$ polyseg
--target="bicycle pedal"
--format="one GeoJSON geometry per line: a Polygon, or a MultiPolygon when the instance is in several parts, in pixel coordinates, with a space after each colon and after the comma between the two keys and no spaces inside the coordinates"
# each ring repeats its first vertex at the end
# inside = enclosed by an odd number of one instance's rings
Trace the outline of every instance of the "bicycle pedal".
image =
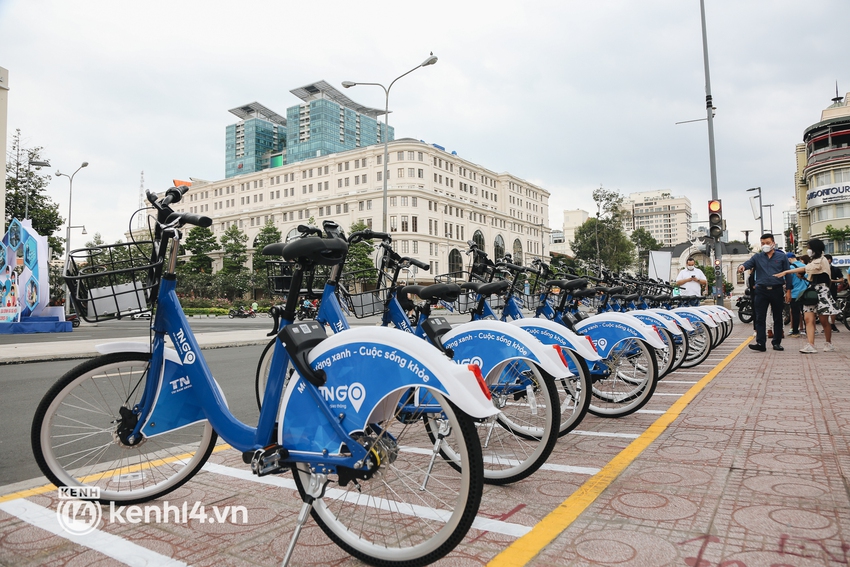
{"type": "MultiPolygon", "coordinates": [[[[272,445],[255,451],[251,460],[251,469],[254,474],[258,476],[262,476],[284,472],[289,469],[288,465],[282,465],[281,461],[288,459],[289,455],[288,450],[278,445],[272,445]]],[[[243,453],[243,460],[246,454],[247,453],[243,453]]]]}

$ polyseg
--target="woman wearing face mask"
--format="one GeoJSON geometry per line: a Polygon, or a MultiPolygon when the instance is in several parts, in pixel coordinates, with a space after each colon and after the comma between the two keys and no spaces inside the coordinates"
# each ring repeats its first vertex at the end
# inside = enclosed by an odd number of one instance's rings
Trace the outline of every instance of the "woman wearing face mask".
{"type": "Polygon", "coordinates": [[[762,352],[766,351],[766,316],[769,307],[772,311],[773,319],[773,335],[772,340],[773,350],[780,351],[785,349],[780,345],[783,337],[783,311],[784,303],[790,303],[793,284],[792,276],[776,277],[777,272],[789,270],[790,266],[786,253],[776,252],[775,242],[772,234],[766,233],[761,236],[761,252],[754,255],[738,268],[739,273],[756,268],[756,281],[754,297],[754,309],[756,333],[756,342],[749,345],[750,349],[762,352]]]}
{"type": "Polygon", "coordinates": [[[824,333],[825,342],[824,351],[829,352],[836,350],[831,342],[832,331],[829,320],[831,315],[837,315],[839,312],[829,292],[831,268],[830,264],[824,255],[824,242],[818,239],[811,239],[809,243],[809,249],[806,254],[811,257],[811,261],[803,268],[797,268],[777,273],[775,277],[781,277],[787,274],[805,272],[810,282],[814,285],[818,295],[818,305],[804,305],[803,310],[806,322],[806,331],[808,342],[799,352],[805,353],[816,353],[817,350],[814,345],[815,329],[815,316],[819,317],[824,333]]]}

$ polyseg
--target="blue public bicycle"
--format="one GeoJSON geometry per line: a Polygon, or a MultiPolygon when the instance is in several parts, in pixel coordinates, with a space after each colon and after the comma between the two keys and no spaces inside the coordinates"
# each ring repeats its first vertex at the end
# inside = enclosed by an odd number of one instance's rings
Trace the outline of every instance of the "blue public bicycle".
{"type": "MultiPolygon", "coordinates": [[[[170,210],[187,188],[172,188],[160,199],[148,193],[157,217],[151,242],[106,246],[72,252],[65,274],[78,312],[89,321],[113,319],[156,306],[149,343],[118,343],[99,349],[105,354],[71,369],[49,390],[37,408],[32,427],[33,452],[42,472],[57,486],[98,487],[100,502],[139,503],[166,495],[200,472],[219,436],[237,450],[256,475],[292,472],[303,505],[283,564],[287,564],[303,524],[311,513],[326,534],[347,552],[369,563],[396,566],[425,565],[447,554],[464,537],[476,515],[483,488],[481,451],[474,419],[485,419],[496,412],[472,369],[451,362],[435,348],[410,335],[382,328],[364,328],[326,337],[323,326],[314,321],[294,322],[297,301],[287,302],[276,341],[258,425],[253,427],[240,422],[228,411],[224,396],[213,377],[175,294],[180,228],[185,224],[209,226],[212,219],[170,210]],[[440,428],[431,438],[415,401],[399,403],[404,394],[413,390],[424,392],[441,408],[440,428]],[[436,456],[444,447],[458,455],[462,468],[436,456]]],[[[348,246],[344,240],[309,237],[280,245],[280,253],[295,264],[290,286],[296,299],[304,276],[318,265],[330,266],[330,278],[336,278],[348,246]]]]}
{"type": "Polygon", "coordinates": [[[474,318],[499,317],[487,301],[493,294],[505,297],[501,317],[521,326],[539,338],[557,344],[566,341],[564,348],[571,353],[570,368],[575,374],[588,376],[589,388],[585,388],[588,413],[605,417],[622,417],[633,413],[643,407],[651,397],[658,379],[658,368],[655,350],[665,346],[655,331],[632,317],[618,314],[606,314],[589,317],[578,311],[580,301],[597,296],[597,290],[585,288],[589,279],[581,278],[546,281],[532,306],[537,316],[550,320],[554,325],[545,326],[532,319],[524,319],[522,305],[518,300],[520,275],[536,272],[535,280],[528,286],[531,291],[538,287],[538,280],[550,274],[539,265],[534,269],[523,267],[504,260],[494,262],[473,242],[469,242],[470,252],[475,256],[471,274],[488,283],[472,282],[463,285],[475,294],[474,318]],[[575,334],[587,335],[592,341],[595,356],[583,360],[575,347],[577,342],[575,334]],[[496,280],[495,275],[500,269],[509,279],[496,280]],[[559,327],[566,330],[559,337],[556,331],[559,327]]]}
{"type": "MultiPolygon", "coordinates": [[[[365,230],[350,234],[348,241],[351,246],[366,240],[381,240],[377,269],[368,269],[343,275],[343,285],[325,282],[317,320],[335,330],[348,332],[349,323],[343,312],[348,312],[359,318],[380,316],[382,326],[395,328],[429,342],[461,364],[473,364],[481,369],[482,377],[498,413],[486,420],[479,420],[477,428],[482,448],[485,482],[492,484],[507,484],[526,478],[541,467],[551,453],[558,436],[558,425],[560,417],[557,382],[570,379],[569,373],[560,355],[520,328],[496,322],[467,323],[453,328],[443,316],[432,316],[431,307],[440,302],[453,302],[461,292],[459,286],[452,284],[416,285],[408,286],[398,285],[399,273],[413,265],[426,272],[430,266],[415,259],[402,257],[393,250],[389,234],[365,230]],[[416,307],[417,317],[409,317],[415,305],[408,295],[417,295],[426,301],[416,307]]],[[[438,431],[441,418],[439,403],[428,411],[428,395],[412,391],[400,403],[415,398],[423,409],[425,425],[431,431],[438,431]]],[[[265,390],[269,366],[270,344],[261,357],[256,378],[258,401],[262,404],[261,392],[265,390]]],[[[324,230],[329,236],[342,237],[339,227],[331,221],[324,221],[324,230]]],[[[459,456],[444,448],[441,456],[459,465],[459,456]]],[[[316,295],[315,282],[301,289],[302,296],[316,295]]],[[[275,262],[269,262],[271,274],[284,272],[275,262]]],[[[272,276],[270,282],[272,292],[283,288],[272,276]]],[[[268,247],[266,252],[274,252],[274,247],[268,247]]]]}

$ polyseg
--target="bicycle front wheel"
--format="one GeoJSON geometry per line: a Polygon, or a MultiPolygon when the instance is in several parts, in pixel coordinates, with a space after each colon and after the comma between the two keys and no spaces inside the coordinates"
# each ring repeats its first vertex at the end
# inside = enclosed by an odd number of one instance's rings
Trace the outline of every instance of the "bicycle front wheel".
{"type": "MultiPolygon", "coordinates": [[[[366,432],[364,438],[381,454],[381,463],[377,472],[367,480],[352,481],[341,487],[338,477],[332,476],[323,497],[313,503],[312,516],[329,538],[350,554],[370,564],[391,567],[410,567],[430,564],[450,552],[465,536],[477,513],[483,489],[480,447],[472,418],[461,412],[435,390],[420,397],[430,401],[411,413],[409,404],[400,404],[397,417],[366,432]],[[423,412],[431,415],[439,432],[437,441],[431,440],[422,424],[423,412]],[[444,447],[459,457],[462,468],[440,456],[444,447]]],[[[293,470],[299,492],[304,499],[310,476],[309,465],[299,464],[293,470]]]]}
{"type": "Polygon", "coordinates": [[[153,437],[146,437],[133,446],[121,442],[116,432],[122,421],[120,409],[131,409],[140,401],[148,375],[150,355],[146,353],[125,352],[105,355],[83,363],[69,371],[48,391],[37,408],[31,430],[31,441],[35,459],[44,475],[57,486],[83,486],[100,488],[100,503],[115,501],[125,505],[143,502],[160,497],[179,487],[200,470],[212,452],[217,436],[210,424],[204,421],[153,437]]]}

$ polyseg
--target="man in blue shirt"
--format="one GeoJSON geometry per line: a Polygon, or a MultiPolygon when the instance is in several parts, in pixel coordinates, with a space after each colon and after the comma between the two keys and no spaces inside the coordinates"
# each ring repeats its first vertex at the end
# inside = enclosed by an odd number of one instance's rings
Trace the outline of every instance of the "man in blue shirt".
{"type": "Polygon", "coordinates": [[[760,239],[761,251],[755,254],[737,269],[740,273],[755,268],[756,272],[756,282],[754,300],[754,308],[756,335],[756,343],[748,345],[750,349],[762,352],[766,351],[766,316],[768,308],[771,308],[773,316],[773,336],[772,340],[773,350],[780,351],[785,350],[781,345],[783,330],[782,318],[784,303],[790,303],[793,284],[793,274],[789,274],[781,278],[777,278],[773,275],[790,269],[789,261],[785,253],[777,252],[774,237],[770,232],[762,235],[760,239]]]}
{"type": "MultiPolygon", "coordinates": [[[[788,336],[796,338],[800,336],[800,324],[802,317],[802,305],[800,301],[800,297],[802,293],[808,286],[808,282],[802,276],[802,274],[795,274],[793,278],[793,286],[791,292],[791,321],[792,329],[788,336]]],[[[787,255],[791,268],[798,268],[803,267],[806,265],[797,259],[794,252],[788,252],[787,255]]]]}

